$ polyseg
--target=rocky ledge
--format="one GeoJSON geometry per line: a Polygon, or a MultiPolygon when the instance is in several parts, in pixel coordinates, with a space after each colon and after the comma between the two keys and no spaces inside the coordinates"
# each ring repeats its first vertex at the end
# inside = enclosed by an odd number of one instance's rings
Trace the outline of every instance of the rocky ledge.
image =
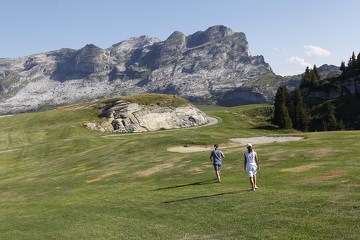
{"type": "Polygon", "coordinates": [[[144,105],[123,100],[117,100],[114,104],[102,106],[98,115],[102,120],[97,122],[85,123],[85,126],[89,129],[104,132],[115,132],[122,133],[141,132],[161,130],[174,129],[197,126],[202,125],[207,123],[207,118],[206,114],[190,104],[185,106],[174,107],[154,105],[144,105]]]}

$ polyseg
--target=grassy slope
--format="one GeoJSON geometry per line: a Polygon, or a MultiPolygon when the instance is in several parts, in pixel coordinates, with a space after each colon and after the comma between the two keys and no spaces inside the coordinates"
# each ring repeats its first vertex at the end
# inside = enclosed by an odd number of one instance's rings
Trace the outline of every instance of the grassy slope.
{"type": "Polygon", "coordinates": [[[207,109],[207,113],[221,119],[219,124],[204,127],[140,134],[112,135],[86,130],[81,123],[95,118],[96,112],[92,110],[79,110],[75,112],[65,108],[41,113],[21,114],[0,119],[0,239],[221,239],[359,239],[358,217],[360,213],[359,178],[358,171],[360,160],[359,140],[360,132],[356,131],[291,134],[305,136],[305,140],[297,142],[262,144],[254,144],[262,165],[258,191],[250,193],[248,180],[242,168],[242,155],[244,147],[223,148],[226,156],[222,172],[222,184],[213,183],[215,175],[209,159],[209,152],[183,153],[166,152],[167,147],[182,145],[211,145],[219,142],[223,147],[231,137],[245,137],[282,134],[261,124],[263,117],[248,117],[249,111],[253,113],[262,105],[251,105],[242,107],[207,109]]]}

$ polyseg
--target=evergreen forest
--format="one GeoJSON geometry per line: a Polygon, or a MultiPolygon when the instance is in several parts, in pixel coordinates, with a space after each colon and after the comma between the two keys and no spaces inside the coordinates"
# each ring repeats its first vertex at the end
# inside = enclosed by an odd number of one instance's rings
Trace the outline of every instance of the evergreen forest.
{"type": "Polygon", "coordinates": [[[340,68],[341,74],[327,78],[321,79],[319,73],[318,69],[315,64],[311,70],[308,66],[302,76],[302,80],[300,85],[291,91],[285,86],[280,86],[277,91],[274,104],[274,114],[271,122],[276,125],[281,129],[295,129],[303,132],[312,131],[328,131],[360,129],[360,96],[358,88],[360,80],[360,53],[356,56],[354,51],[347,64],[342,62],[340,68]]]}

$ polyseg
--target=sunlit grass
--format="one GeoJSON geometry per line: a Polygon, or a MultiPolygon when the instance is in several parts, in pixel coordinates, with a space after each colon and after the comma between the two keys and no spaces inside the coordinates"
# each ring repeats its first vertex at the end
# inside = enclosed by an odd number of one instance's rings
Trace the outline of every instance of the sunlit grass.
{"type": "Polygon", "coordinates": [[[0,239],[357,239],[360,235],[358,217],[360,213],[359,178],[360,153],[359,142],[360,132],[354,131],[305,133],[293,132],[288,133],[279,131],[265,121],[267,117],[262,109],[271,106],[265,105],[252,105],[232,108],[207,108],[206,113],[220,119],[219,123],[211,126],[137,134],[106,134],[88,130],[81,124],[96,119],[97,111],[91,109],[73,110],[66,108],[39,113],[20,114],[0,119],[0,239]],[[241,145],[223,148],[226,156],[222,170],[222,181],[219,185],[214,182],[215,175],[209,159],[209,151],[184,153],[168,152],[167,148],[175,146],[194,145],[210,146],[215,143],[225,146],[234,137],[271,136],[276,135],[304,136],[303,140],[292,142],[276,142],[264,144],[252,143],[259,155],[262,168],[259,177],[259,189],[255,192],[249,192],[250,185],[243,169],[243,153],[246,149],[241,145]]]}

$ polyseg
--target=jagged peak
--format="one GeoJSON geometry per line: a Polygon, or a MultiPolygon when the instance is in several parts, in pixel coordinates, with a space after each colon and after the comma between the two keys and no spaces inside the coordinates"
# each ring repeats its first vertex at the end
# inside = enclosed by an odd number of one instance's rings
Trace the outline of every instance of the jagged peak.
{"type": "Polygon", "coordinates": [[[83,48],[79,49],[82,50],[96,49],[103,50],[101,48],[93,44],[86,44],[83,48]]]}
{"type": "Polygon", "coordinates": [[[176,31],[172,33],[163,43],[164,48],[168,50],[173,50],[177,51],[180,49],[181,49],[185,46],[186,38],[186,37],[182,32],[176,31]]]}
{"type": "Polygon", "coordinates": [[[103,49],[100,48],[93,44],[88,44],[76,52],[76,54],[77,60],[81,60],[84,61],[87,59],[91,58],[95,58],[103,52],[103,49]]]}
{"type": "Polygon", "coordinates": [[[201,45],[205,43],[221,39],[225,37],[234,35],[234,34],[233,30],[225,26],[221,25],[216,25],[211,27],[210,27],[204,31],[198,31],[193,34],[189,35],[187,38],[187,47],[190,47],[189,48],[201,45]]]}
{"type": "Polygon", "coordinates": [[[206,31],[205,29],[205,33],[212,34],[212,33],[215,34],[220,33],[221,35],[221,37],[229,36],[234,34],[233,30],[223,25],[217,25],[209,27],[206,31]]]}
{"type": "Polygon", "coordinates": [[[107,50],[119,50],[130,49],[139,48],[154,44],[155,43],[161,41],[157,38],[153,38],[149,37],[146,35],[142,35],[139,37],[133,37],[125,40],[113,45],[107,50]]]}
{"type": "Polygon", "coordinates": [[[174,31],[166,40],[166,41],[170,39],[177,38],[184,38],[185,37],[184,33],[183,33],[179,31],[174,31]]]}

